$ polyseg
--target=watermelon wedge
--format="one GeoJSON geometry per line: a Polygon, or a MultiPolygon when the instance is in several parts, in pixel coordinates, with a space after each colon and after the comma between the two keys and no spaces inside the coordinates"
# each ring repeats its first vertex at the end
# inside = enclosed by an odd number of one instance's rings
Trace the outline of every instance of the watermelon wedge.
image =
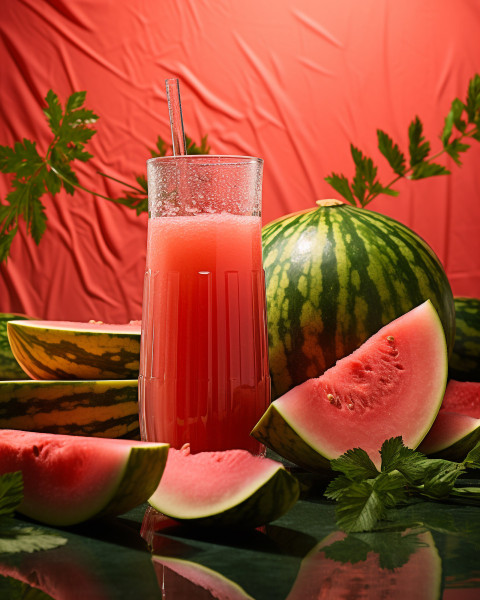
{"type": "Polygon", "coordinates": [[[407,447],[416,448],[429,430],[439,410],[445,390],[447,375],[447,352],[444,333],[438,315],[429,300],[380,329],[352,354],[340,360],[319,378],[311,379],[294,388],[272,403],[252,432],[253,436],[285,458],[309,470],[322,470],[329,466],[328,460],[335,458],[354,447],[362,447],[376,464],[380,466],[379,450],[386,439],[401,435],[407,447]]]}
{"type": "Polygon", "coordinates": [[[17,511],[46,524],[64,526],[73,525],[94,517],[121,514],[146,501],[158,486],[168,455],[168,444],[38,433],[13,430],[0,430],[0,474],[22,471],[24,486],[24,498],[17,511]]]}
{"type": "Polygon", "coordinates": [[[233,450],[190,454],[189,444],[178,450],[170,449],[166,468],[159,486],[149,500],[150,505],[159,512],[177,521],[197,526],[224,527],[258,527],[278,518],[290,509],[299,498],[299,483],[280,463],[260,456],[255,456],[244,450],[233,450]]]}
{"type": "Polygon", "coordinates": [[[443,458],[459,462],[463,461],[467,454],[480,440],[480,382],[462,382],[450,380],[448,384],[440,411],[432,427],[418,449],[428,455],[438,458],[443,458]]]}
{"type": "Polygon", "coordinates": [[[20,366],[32,379],[48,380],[57,379],[63,380],[76,379],[96,380],[105,379],[138,379],[139,361],[141,326],[139,320],[122,325],[106,324],[98,322],[82,323],[62,321],[22,320],[12,320],[7,323],[8,338],[13,355],[20,366]]]}

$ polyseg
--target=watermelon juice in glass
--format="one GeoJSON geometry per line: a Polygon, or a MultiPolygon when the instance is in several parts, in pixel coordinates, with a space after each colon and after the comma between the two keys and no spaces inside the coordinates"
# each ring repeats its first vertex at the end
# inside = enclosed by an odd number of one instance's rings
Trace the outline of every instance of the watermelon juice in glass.
{"type": "Polygon", "coordinates": [[[244,448],[255,454],[262,453],[263,447],[249,435],[270,402],[270,381],[268,367],[264,273],[262,263],[261,227],[261,193],[263,160],[256,158],[206,155],[153,158],[148,161],[149,214],[146,271],[144,285],[139,391],[141,432],[143,440],[168,442],[176,449],[188,442],[193,452],[244,448]]]}

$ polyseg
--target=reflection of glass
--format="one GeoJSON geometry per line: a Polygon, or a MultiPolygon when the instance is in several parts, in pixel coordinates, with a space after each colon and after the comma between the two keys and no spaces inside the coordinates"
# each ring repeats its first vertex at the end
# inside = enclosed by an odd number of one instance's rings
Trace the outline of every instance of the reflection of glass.
{"type": "Polygon", "coordinates": [[[269,404],[270,384],[268,370],[265,305],[265,291],[261,243],[261,182],[263,160],[248,157],[182,156],[148,160],[149,214],[147,257],[143,306],[141,359],[139,385],[142,439],[166,442],[177,448],[188,442],[193,452],[243,448],[259,454],[261,446],[248,435],[269,404]]]}

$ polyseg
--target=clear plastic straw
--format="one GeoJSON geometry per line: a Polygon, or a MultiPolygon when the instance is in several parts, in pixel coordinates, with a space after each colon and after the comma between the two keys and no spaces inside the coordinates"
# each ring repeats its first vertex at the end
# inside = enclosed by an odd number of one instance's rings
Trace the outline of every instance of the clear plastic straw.
{"type": "Polygon", "coordinates": [[[174,156],[187,154],[184,129],[183,122],[180,95],[179,80],[175,78],[165,80],[167,99],[168,105],[172,139],[173,154],[174,156]]]}

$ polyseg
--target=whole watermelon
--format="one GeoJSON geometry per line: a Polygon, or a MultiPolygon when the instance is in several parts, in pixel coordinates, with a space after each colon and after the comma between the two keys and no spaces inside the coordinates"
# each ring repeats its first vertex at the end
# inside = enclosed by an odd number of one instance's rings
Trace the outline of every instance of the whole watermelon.
{"type": "Polygon", "coordinates": [[[267,224],[262,231],[264,269],[265,268],[270,368],[273,400],[311,377],[317,377],[341,358],[351,353],[384,325],[429,299],[437,310],[445,332],[449,354],[453,346],[455,331],[455,312],[453,294],[441,263],[427,243],[407,227],[388,217],[372,211],[347,205],[337,200],[317,201],[317,208],[291,214],[267,224]]]}
{"type": "Polygon", "coordinates": [[[449,376],[455,380],[480,382],[480,299],[469,297],[454,297],[456,321],[456,329],[455,340],[449,363],[449,376]]]}

